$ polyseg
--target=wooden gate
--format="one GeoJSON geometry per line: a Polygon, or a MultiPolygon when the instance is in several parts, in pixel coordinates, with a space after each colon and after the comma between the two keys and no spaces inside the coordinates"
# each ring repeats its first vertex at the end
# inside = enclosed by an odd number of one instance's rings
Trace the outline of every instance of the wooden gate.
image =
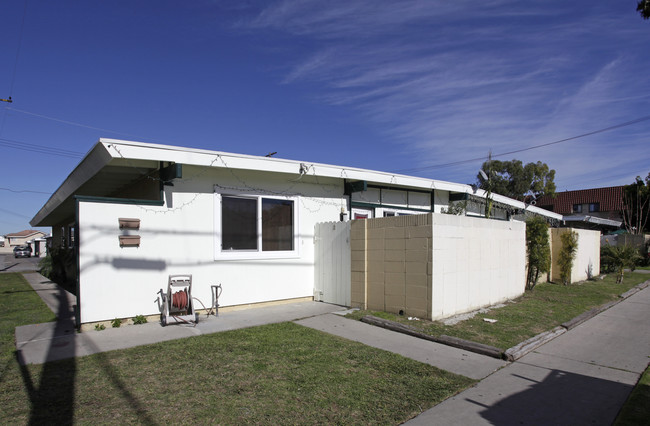
{"type": "Polygon", "coordinates": [[[350,306],[351,300],[351,263],[350,240],[350,222],[330,222],[315,224],[315,237],[314,241],[315,247],[315,277],[314,300],[345,306],[350,306]]]}

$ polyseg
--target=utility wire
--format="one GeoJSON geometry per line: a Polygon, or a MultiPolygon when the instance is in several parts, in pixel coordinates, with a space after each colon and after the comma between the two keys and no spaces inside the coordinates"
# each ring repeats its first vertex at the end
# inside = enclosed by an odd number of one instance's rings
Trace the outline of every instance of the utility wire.
{"type": "Polygon", "coordinates": [[[7,110],[14,111],[20,113],[37,117],[61,123],[94,130],[125,136],[142,140],[143,139],[152,139],[148,138],[107,129],[95,127],[71,121],[64,120],[48,116],[27,111],[11,107],[6,107],[7,110]]]}
{"type": "Polygon", "coordinates": [[[10,188],[0,187],[0,190],[8,191],[14,193],[31,193],[40,194],[51,195],[51,193],[49,192],[38,191],[28,190],[15,190],[10,188]]]}
{"type": "Polygon", "coordinates": [[[33,152],[64,157],[71,158],[82,158],[83,154],[78,152],[61,149],[57,148],[53,148],[45,146],[27,143],[3,138],[0,138],[0,146],[4,146],[10,148],[33,152]]]}
{"type": "MultiPolygon", "coordinates": [[[[496,154],[493,154],[492,157],[499,157],[527,151],[553,145],[570,141],[605,132],[632,125],[645,121],[650,120],[650,115],[649,115],[605,128],[575,136],[551,142],[536,145],[529,147],[496,154]]],[[[396,172],[416,172],[438,168],[453,166],[478,161],[485,161],[485,156],[480,157],[452,162],[439,164],[417,168],[396,170],[396,172]]]]}

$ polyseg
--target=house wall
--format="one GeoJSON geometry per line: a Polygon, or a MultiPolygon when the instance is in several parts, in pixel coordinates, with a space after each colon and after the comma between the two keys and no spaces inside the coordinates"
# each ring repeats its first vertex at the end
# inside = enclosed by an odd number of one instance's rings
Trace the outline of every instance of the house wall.
{"type": "Polygon", "coordinates": [[[345,204],[342,186],[337,181],[320,178],[316,181],[306,175],[297,182],[295,176],[282,175],[271,177],[267,174],[234,170],[193,170],[189,167],[183,170],[184,179],[175,181],[173,187],[165,187],[165,205],[161,207],[79,201],[80,323],[160,313],[159,290],[165,291],[169,274],[193,274],[193,296],[201,300],[208,308],[211,304],[211,285],[222,284],[223,291],[219,302],[221,306],[229,306],[313,296],[314,280],[314,260],[313,236],[315,223],[336,220],[345,204]],[[215,183],[219,190],[266,195],[283,193],[297,196],[299,238],[297,255],[292,258],[254,258],[234,260],[215,260],[218,231],[215,227],[215,183]],[[118,219],[122,218],[140,218],[140,230],[125,231],[119,230],[118,219]],[[120,247],[118,237],[125,234],[140,235],[140,247],[120,247]]]}
{"type": "Polygon", "coordinates": [[[571,282],[585,281],[588,277],[590,268],[594,276],[599,274],[600,268],[600,231],[589,230],[570,228],[551,228],[551,245],[552,267],[550,275],[551,281],[561,283],[560,270],[558,262],[562,246],[561,235],[570,231],[575,231],[578,235],[578,247],[571,274],[571,282]]]}
{"type": "Polygon", "coordinates": [[[379,310],[432,319],[439,319],[503,301],[523,294],[525,287],[525,223],[512,221],[508,222],[442,214],[417,215],[353,221],[351,228],[352,282],[351,289],[353,306],[374,310],[379,310]]]}

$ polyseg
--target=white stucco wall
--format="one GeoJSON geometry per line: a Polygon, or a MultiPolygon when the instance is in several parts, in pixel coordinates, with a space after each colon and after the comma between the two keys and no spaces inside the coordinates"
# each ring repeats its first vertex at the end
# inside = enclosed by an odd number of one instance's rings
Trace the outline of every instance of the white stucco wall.
{"type": "Polygon", "coordinates": [[[569,228],[551,228],[552,242],[552,266],[551,279],[555,282],[561,282],[560,273],[558,262],[562,246],[561,235],[572,230],[578,234],[578,246],[576,256],[574,260],[571,272],[571,283],[587,280],[588,276],[589,265],[591,265],[591,269],[594,276],[599,275],[600,271],[600,231],[569,228]]]}
{"type": "Polygon", "coordinates": [[[525,267],[526,263],[525,230],[525,223],[517,221],[501,221],[470,217],[441,214],[433,214],[433,233],[432,244],[433,248],[432,271],[432,318],[437,319],[447,317],[497,303],[520,296],[525,290],[525,267]]]}
{"type": "Polygon", "coordinates": [[[193,274],[193,296],[199,298],[208,308],[211,303],[211,285],[222,284],[223,292],[219,301],[221,306],[227,306],[313,296],[314,276],[314,252],[313,239],[314,225],[319,222],[338,221],[341,207],[345,207],[342,186],[323,178],[316,181],[306,175],[300,181],[291,181],[295,176],[288,177],[263,175],[240,171],[217,171],[201,174],[188,167],[183,171],[184,179],[165,189],[165,205],[161,207],[87,202],[79,202],[80,312],[82,323],[160,313],[158,290],[166,291],[168,274],[193,274]],[[239,188],[246,194],[268,195],[282,193],[297,196],[299,237],[297,255],[291,258],[268,259],[256,258],[237,260],[214,260],[217,241],[215,230],[215,196],[213,190],[215,184],[232,192],[239,188]],[[118,228],[119,217],[140,219],[140,230],[123,231],[118,228]],[[140,247],[120,247],[118,237],[126,234],[141,235],[140,247]]]}

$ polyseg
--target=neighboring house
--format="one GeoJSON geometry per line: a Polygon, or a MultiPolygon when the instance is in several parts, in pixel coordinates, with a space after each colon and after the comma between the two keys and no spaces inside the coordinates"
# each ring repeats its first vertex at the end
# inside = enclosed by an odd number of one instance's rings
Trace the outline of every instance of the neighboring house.
{"type": "Polygon", "coordinates": [[[564,221],[567,226],[586,229],[594,229],[604,231],[611,231],[621,227],[623,219],[623,186],[609,187],[559,192],[552,196],[542,196],[537,201],[537,206],[550,211],[564,215],[564,221]]]}
{"type": "Polygon", "coordinates": [[[8,234],[5,236],[6,240],[6,246],[13,247],[27,244],[32,240],[39,238],[43,238],[47,235],[43,232],[36,230],[24,230],[19,232],[8,234]]]}
{"type": "MultiPolygon", "coordinates": [[[[347,167],[108,139],[100,139],[30,222],[34,226],[52,226],[52,246],[74,247],[77,260],[77,321],[84,323],[160,313],[159,291],[166,291],[169,274],[193,274],[193,295],[209,307],[212,300],[211,285],[223,284],[220,306],[228,306],[313,297],[315,268],[315,228],[318,223],[355,219],[443,212],[451,202],[466,200],[477,216],[485,202],[485,192],[467,185],[347,167]]],[[[498,195],[493,195],[495,219],[509,219],[536,214],[558,223],[563,216],[498,195]]]]}

